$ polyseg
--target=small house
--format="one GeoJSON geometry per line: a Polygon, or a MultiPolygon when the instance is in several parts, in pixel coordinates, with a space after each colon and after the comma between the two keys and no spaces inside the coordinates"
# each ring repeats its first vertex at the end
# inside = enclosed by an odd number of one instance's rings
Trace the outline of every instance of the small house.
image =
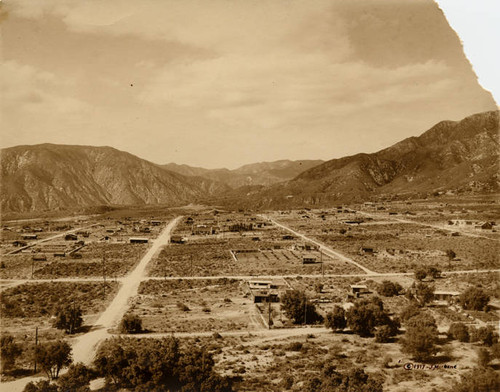
{"type": "Polygon", "coordinates": [[[459,297],[461,293],[454,291],[435,291],[434,294],[434,301],[439,302],[448,302],[446,303],[454,302],[458,302],[459,297]]]}
{"type": "Polygon", "coordinates": [[[357,298],[358,298],[363,294],[369,293],[369,291],[366,285],[350,285],[351,291],[351,295],[352,295],[357,298]]]}
{"type": "Polygon", "coordinates": [[[373,247],[365,246],[366,247],[361,247],[359,252],[362,256],[364,254],[372,255],[376,252],[375,251],[373,247]]]}
{"type": "Polygon", "coordinates": [[[47,259],[46,255],[44,254],[35,254],[34,256],[33,254],[32,260],[35,261],[46,261],[47,259]]]}
{"type": "Polygon", "coordinates": [[[295,237],[293,235],[287,234],[288,235],[283,235],[282,238],[284,240],[293,240],[295,237]]]}
{"type": "Polygon", "coordinates": [[[73,234],[66,234],[65,236],[65,240],[68,241],[76,241],[78,239],[77,235],[73,234]]]}
{"type": "Polygon", "coordinates": [[[35,240],[39,237],[35,234],[25,234],[21,237],[25,240],[35,240]]]}
{"type": "Polygon", "coordinates": [[[152,226],[160,226],[162,222],[158,220],[152,220],[151,223],[152,226]]]}
{"type": "Polygon", "coordinates": [[[314,255],[310,255],[311,254],[307,255],[303,255],[302,259],[302,263],[305,264],[313,264],[317,262],[317,257],[314,255]]]}
{"type": "Polygon", "coordinates": [[[491,223],[490,222],[486,222],[482,224],[481,227],[482,230],[489,230],[493,229],[493,227],[491,223]]]}
{"type": "Polygon", "coordinates": [[[250,292],[253,298],[254,303],[271,302],[279,302],[278,286],[270,280],[264,280],[256,281],[258,280],[253,280],[248,282],[250,292]]]}

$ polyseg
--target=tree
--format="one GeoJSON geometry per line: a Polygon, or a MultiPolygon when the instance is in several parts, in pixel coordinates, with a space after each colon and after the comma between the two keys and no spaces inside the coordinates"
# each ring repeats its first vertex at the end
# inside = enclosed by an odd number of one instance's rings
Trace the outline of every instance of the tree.
{"type": "Polygon", "coordinates": [[[57,379],[61,369],[70,365],[72,361],[71,356],[71,348],[67,342],[61,341],[57,341],[55,342],[50,342],[36,346],[34,353],[36,361],[47,375],[49,380],[57,379]]]}
{"type": "Polygon", "coordinates": [[[434,299],[434,287],[426,284],[424,283],[418,283],[415,288],[416,297],[419,302],[424,306],[429,303],[434,299]]]}
{"type": "Polygon", "coordinates": [[[120,333],[126,333],[131,334],[138,333],[142,332],[142,321],[140,317],[136,315],[131,314],[127,314],[122,319],[119,327],[120,333]]]}
{"type": "Polygon", "coordinates": [[[406,323],[406,332],[404,337],[400,341],[402,345],[402,351],[412,355],[415,360],[420,361],[425,361],[437,353],[438,331],[434,318],[427,313],[422,312],[409,319],[406,323]]]}
{"type": "Polygon", "coordinates": [[[149,339],[138,341],[134,339],[110,339],[103,343],[97,352],[94,364],[100,376],[105,377],[108,384],[113,383],[116,388],[124,388],[133,390],[137,392],[156,391],[180,391],[207,392],[212,391],[221,392],[232,391],[230,380],[217,374],[214,370],[214,361],[210,353],[203,348],[192,346],[187,346],[183,352],[180,348],[177,339],[173,338],[161,339],[163,340],[149,339]]]}
{"type": "Polygon", "coordinates": [[[282,302],[282,308],[288,318],[292,320],[294,324],[300,324],[304,323],[311,324],[322,321],[322,317],[317,313],[316,308],[307,298],[304,292],[296,290],[292,290],[287,292],[283,295],[282,302]]]}
{"type": "Polygon", "coordinates": [[[23,390],[23,392],[58,392],[58,388],[55,384],[51,384],[50,381],[46,380],[40,380],[42,381],[28,383],[23,390]]]}
{"type": "Polygon", "coordinates": [[[469,342],[469,332],[467,327],[464,323],[458,322],[457,323],[453,323],[450,327],[448,331],[448,336],[458,340],[461,342],[469,342]]]}
{"type": "Polygon", "coordinates": [[[322,283],[318,282],[314,285],[314,289],[316,293],[321,293],[323,289],[324,285],[322,283]]]}
{"type": "Polygon", "coordinates": [[[488,350],[484,348],[480,348],[477,353],[478,359],[477,357],[478,365],[481,367],[487,367],[490,361],[491,361],[491,357],[489,352],[488,350]]]}
{"type": "Polygon", "coordinates": [[[486,310],[490,299],[488,295],[480,288],[474,287],[469,287],[465,292],[460,295],[460,303],[464,309],[477,310],[486,310]]]}
{"type": "Polygon", "coordinates": [[[90,391],[89,385],[94,375],[94,372],[81,363],[73,364],[68,368],[68,371],[59,378],[58,383],[60,387],[60,392],[86,392],[90,391]]]}
{"type": "Polygon", "coordinates": [[[82,316],[82,312],[80,307],[76,307],[73,305],[67,305],[58,309],[56,313],[56,317],[53,326],[58,329],[63,329],[66,333],[71,334],[75,333],[81,326],[83,322],[82,316]]]}
{"type": "Polygon", "coordinates": [[[390,297],[399,295],[403,288],[402,287],[399,283],[395,283],[387,280],[385,280],[378,286],[377,290],[378,294],[379,294],[386,297],[390,297]]]}
{"type": "Polygon", "coordinates": [[[331,313],[330,311],[326,316],[325,322],[325,326],[334,330],[335,331],[339,330],[343,330],[347,326],[347,322],[345,317],[345,313],[344,309],[340,306],[336,305],[331,313]]]}
{"type": "Polygon", "coordinates": [[[484,345],[488,346],[492,346],[498,342],[499,337],[492,326],[483,327],[477,328],[472,327],[470,331],[470,342],[480,342],[484,345]]]}
{"type": "Polygon", "coordinates": [[[441,271],[438,269],[434,267],[429,267],[426,272],[428,276],[432,276],[432,278],[436,279],[441,277],[441,271]]]}
{"type": "Polygon", "coordinates": [[[379,343],[385,343],[390,342],[391,338],[394,334],[390,326],[386,325],[383,325],[378,328],[377,329],[375,333],[375,341],[379,343]]]}
{"type": "Polygon", "coordinates": [[[394,335],[397,331],[397,326],[390,318],[383,308],[383,302],[377,297],[372,297],[374,298],[357,301],[346,313],[347,324],[352,331],[360,336],[365,337],[372,336],[377,326],[386,325],[390,327],[394,335]]]}
{"type": "Polygon", "coordinates": [[[461,375],[461,380],[453,386],[453,392],[496,392],[500,390],[500,374],[491,368],[476,368],[467,373],[461,375]]]}
{"type": "Polygon", "coordinates": [[[449,261],[453,260],[454,258],[455,260],[456,254],[453,250],[449,249],[447,250],[446,251],[446,256],[448,257],[449,261]]]}
{"type": "Polygon", "coordinates": [[[416,280],[421,281],[426,278],[427,274],[427,272],[423,269],[419,269],[415,271],[415,279],[418,279],[416,280]]]}
{"type": "Polygon", "coordinates": [[[416,301],[412,301],[411,303],[404,308],[400,314],[400,319],[404,322],[415,316],[421,312],[421,310],[415,302],[416,301]]]}
{"type": "Polygon", "coordinates": [[[1,339],[1,368],[2,372],[9,370],[14,366],[17,358],[21,355],[22,351],[21,346],[15,343],[14,338],[10,335],[2,335],[0,341],[1,339]]]}

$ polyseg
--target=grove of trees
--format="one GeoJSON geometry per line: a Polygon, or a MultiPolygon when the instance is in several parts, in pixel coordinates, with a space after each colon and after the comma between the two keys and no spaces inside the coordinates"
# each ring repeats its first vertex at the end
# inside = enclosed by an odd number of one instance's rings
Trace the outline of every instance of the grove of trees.
{"type": "Polygon", "coordinates": [[[460,295],[460,303],[464,309],[477,310],[486,310],[490,299],[488,295],[484,291],[483,289],[475,287],[470,287],[460,295]]]}
{"type": "Polygon", "coordinates": [[[75,333],[81,326],[83,322],[82,315],[82,311],[80,307],[69,304],[57,309],[55,316],[56,317],[54,321],[53,326],[58,329],[63,329],[66,333],[71,334],[75,333]]]}
{"type": "Polygon", "coordinates": [[[372,336],[377,328],[383,326],[387,326],[391,337],[397,334],[399,326],[399,320],[392,320],[384,309],[383,303],[381,299],[377,297],[373,297],[370,299],[363,299],[356,302],[346,313],[347,326],[355,333],[363,337],[367,337],[372,336]]]}

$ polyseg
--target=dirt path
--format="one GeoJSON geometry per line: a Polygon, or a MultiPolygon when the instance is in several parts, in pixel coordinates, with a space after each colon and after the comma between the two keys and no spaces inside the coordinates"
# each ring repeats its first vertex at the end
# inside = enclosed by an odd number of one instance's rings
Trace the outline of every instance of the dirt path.
{"type": "MultiPolygon", "coordinates": [[[[87,365],[91,363],[94,357],[97,347],[102,340],[109,336],[108,329],[114,327],[121,319],[128,309],[128,302],[131,297],[137,294],[138,287],[144,278],[147,265],[158,251],[164,246],[169,243],[171,232],[181,217],[177,217],[176,219],[172,220],[153,243],[147,252],[133,271],[121,280],[121,286],[116,296],[105,311],[100,316],[89,332],[79,337],[74,339],[70,342],[73,349],[73,362],[82,362],[87,365]]],[[[41,379],[40,377],[27,377],[12,382],[2,383],[0,386],[0,391],[21,392],[27,383],[41,379]]]]}
{"type": "Polygon", "coordinates": [[[15,254],[20,252],[23,250],[28,249],[38,244],[50,241],[57,238],[64,236],[68,234],[82,230],[86,230],[87,229],[95,226],[99,224],[93,224],[88,226],[72,229],[43,239],[31,242],[26,246],[19,248],[5,254],[8,255],[15,254]]]}
{"type": "Polygon", "coordinates": [[[371,270],[360,264],[348,257],[328,247],[322,243],[316,240],[310,238],[272,219],[265,215],[258,215],[263,218],[267,219],[275,225],[290,232],[295,235],[302,238],[306,241],[314,244],[320,247],[320,248],[325,254],[334,258],[340,259],[354,265],[362,270],[367,274],[376,276],[380,275],[376,272],[371,270]]]}

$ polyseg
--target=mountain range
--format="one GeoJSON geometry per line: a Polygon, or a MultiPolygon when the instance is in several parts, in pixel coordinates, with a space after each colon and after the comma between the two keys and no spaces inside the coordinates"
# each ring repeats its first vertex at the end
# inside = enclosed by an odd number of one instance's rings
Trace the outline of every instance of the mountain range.
{"type": "Polygon", "coordinates": [[[299,160],[295,161],[287,160],[279,160],[272,162],[263,162],[245,165],[237,169],[232,170],[226,169],[207,169],[185,165],[179,165],[175,163],[170,163],[162,166],[163,168],[186,176],[199,176],[227,184],[232,188],[255,185],[270,185],[295,178],[299,174],[311,168],[324,163],[324,160],[299,160]]]}
{"type": "Polygon", "coordinates": [[[391,197],[396,194],[417,195],[448,191],[467,192],[486,192],[499,191],[499,111],[478,113],[459,121],[442,121],[418,137],[412,137],[372,154],[360,154],[327,161],[315,160],[266,162],[246,165],[234,170],[222,169],[206,169],[174,164],[158,165],[122,151],[109,147],[76,146],[47,144],[6,148],[1,151],[1,212],[22,212],[72,209],[92,206],[159,204],[175,206],[198,202],[248,206],[261,208],[300,205],[326,205],[337,202],[354,202],[383,197],[391,197]]]}

